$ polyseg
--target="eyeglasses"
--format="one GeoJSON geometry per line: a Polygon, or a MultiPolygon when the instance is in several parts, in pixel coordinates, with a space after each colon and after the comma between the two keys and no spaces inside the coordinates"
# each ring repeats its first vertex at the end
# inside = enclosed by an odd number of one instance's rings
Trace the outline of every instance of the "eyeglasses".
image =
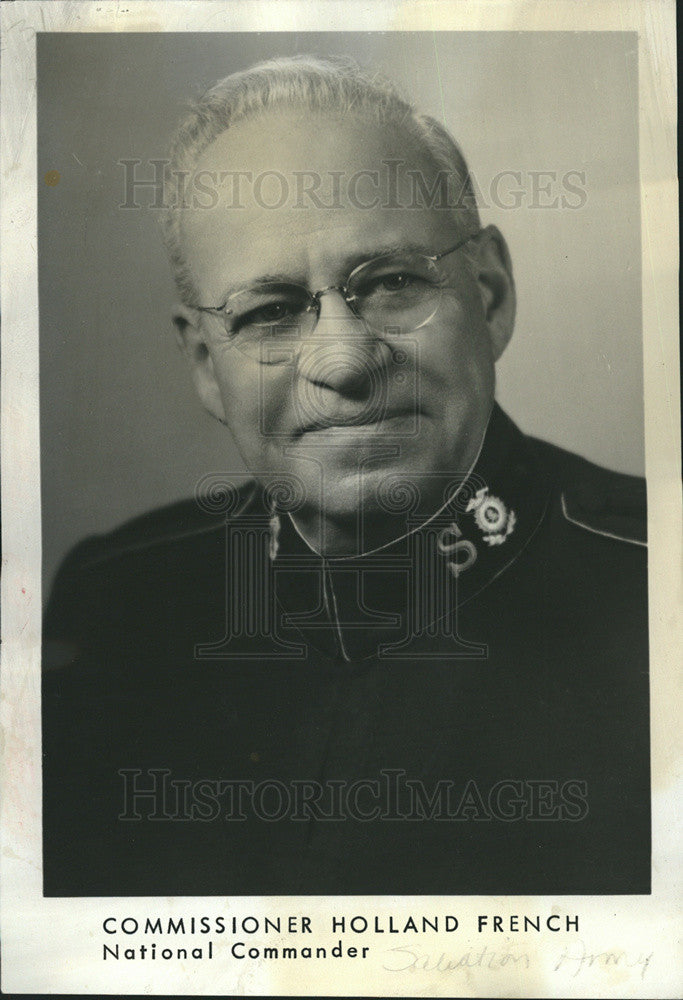
{"type": "Polygon", "coordinates": [[[349,308],[371,333],[388,339],[415,332],[429,322],[437,312],[445,284],[437,266],[441,260],[461,248],[479,234],[475,232],[439,254],[429,255],[411,251],[390,253],[365,262],[353,269],[343,284],[328,286],[313,293],[301,285],[279,281],[265,281],[232,293],[221,307],[197,306],[198,311],[214,314],[222,320],[230,340],[239,351],[262,364],[284,364],[298,356],[302,340],[313,333],[320,317],[321,297],[331,291],[339,292],[349,308]]]}

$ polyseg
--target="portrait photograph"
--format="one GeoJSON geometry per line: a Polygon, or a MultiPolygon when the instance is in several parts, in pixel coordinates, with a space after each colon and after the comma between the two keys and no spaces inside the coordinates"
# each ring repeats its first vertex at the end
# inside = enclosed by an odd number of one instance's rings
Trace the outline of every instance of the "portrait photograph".
{"type": "Polygon", "coordinates": [[[45,889],[58,895],[647,892],[650,885],[646,513],[643,448],[636,44],[633,35],[321,34],[236,35],[43,35],[37,41],[39,175],[60,164],[60,183],[39,188],[43,557],[75,542],[48,593],[43,658],[45,889]],[[503,59],[523,92],[490,113],[503,59]],[[162,241],[165,235],[178,287],[172,287],[162,241]],[[186,116],[169,155],[175,118],[186,116]]]}
{"type": "MultiPolygon", "coordinates": [[[[641,931],[658,911],[668,941],[660,859],[672,833],[659,756],[667,729],[680,610],[669,595],[680,524],[680,433],[662,380],[676,349],[668,310],[673,261],[664,256],[651,154],[660,134],[643,135],[643,92],[653,92],[651,53],[636,15],[605,31],[570,19],[549,30],[455,24],[430,13],[430,26],[350,17],[275,18],[276,3],[240,17],[229,4],[132,5],[121,31],[87,2],[82,25],[58,18],[34,29],[33,226],[22,246],[34,277],[30,337],[15,337],[16,289],[5,278],[11,387],[21,384],[19,352],[28,348],[25,466],[10,434],[14,411],[3,391],[5,553],[25,568],[4,581],[3,608],[31,593],[28,633],[10,605],[5,670],[10,741],[5,777],[14,789],[8,830],[29,810],[30,891],[95,977],[86,981],[53,953],[48,993],[68,985],[89,993],[108,975],[114,992],[200,993],[210,983],[225,995],[481,995],[615,995],[611,964],[642,997],[656,974],[664,997],[676,994],[641,931]],[[30,748],[30,783],[15,785],[11,767],[30,748]],[[22,516],[27,526],[28,556],[13,556],[22,516]],[[613,914],[613,941],[602,944],[601,911],[613,914]],[[653,319],[661,280],[659,362],[653,319]]],[[[46,944],[27,945],[9,910],[10,984],[20,993],[38,981],[23,960],[46,944]]],[[[25,878],[15,866],[6,877],[13,900],[25,878]]]]}

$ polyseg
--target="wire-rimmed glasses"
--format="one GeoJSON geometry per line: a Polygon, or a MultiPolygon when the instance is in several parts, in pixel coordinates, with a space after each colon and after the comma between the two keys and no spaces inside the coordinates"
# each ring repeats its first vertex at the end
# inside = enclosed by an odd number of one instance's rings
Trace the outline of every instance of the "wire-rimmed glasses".
{"type": "Polygon", "coordinates": [[[441,260],[461,248],[478,234],[474,233],[462,239],[455,245],[437,254],[430,255],[410,250],[389,253],[364,262],[353,269],[343,284],[331,286],[312,292],[304,286],[290,282],[265,280],[232,293],[221,307],[197,306],[197,310],[215,315],[222,320],[231,343],[242,353],[262,364],[281,364],[297,356],[303,340],[312,334],[319,320],[321,296],[331,291],[339,292],[354,315],[362,321],[368,331],[380,338],[397,338],[417,331],[431,320],[438,310],[445,284],[437,264],[441,260]]]}

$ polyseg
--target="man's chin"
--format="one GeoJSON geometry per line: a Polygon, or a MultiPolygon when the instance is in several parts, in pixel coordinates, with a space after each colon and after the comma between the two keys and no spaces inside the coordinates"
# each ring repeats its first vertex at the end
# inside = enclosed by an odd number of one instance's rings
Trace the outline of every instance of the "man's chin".
{"type": "Polygon", "coordinates": [[[433,480],[427,469],[402,462],[394,464],[388,463],[380,467],[348,470],[333,464],[321,461],[318,467],[319,477],[314,476],[309,463],[289,467],[291,472],[299,481],[299,493],[306,498],[302,504],[293,505],[289,510],[303,536],[315,550],[331,558],[359,555],[386,546],[415,528],[417,521],[434,514],[443,501],[444,476],[436,475],[433,480]]]}
{"type": "Polygon", "coordinates": [[[416,513],[421,504],[424,475],[402,464],[392,466],[388,464],[381,468],[368,468],[345,475],[339,469],[334,476],[329,468],[324,479],[326,486],[322,491],[318,490],[313,506],[317,507],[323,521],[351,528],[363,534],[398,537],[403,532],[409,516],[416,513]]]}

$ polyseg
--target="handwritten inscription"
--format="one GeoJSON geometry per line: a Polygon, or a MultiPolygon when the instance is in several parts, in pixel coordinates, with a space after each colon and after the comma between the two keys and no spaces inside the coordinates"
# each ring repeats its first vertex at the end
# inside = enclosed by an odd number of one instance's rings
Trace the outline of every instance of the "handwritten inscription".
{"type": "MultiPolygon", "coordinates": [[[[524,952],[516,952],[509,948],[496,951],[486,947],[469,949],[457,955],[449,955],[444,952],[431,954],[409,946],[401,946],[386,951],[382,968],[386,971],[393,972],[419,971],[447,973],[464,972],[478,968],[494,971],[508,969],[530,969],[532,962],[530,956],[524,952]]],[[[654,952],[631,953],[619,948],[598,952],[589,950],[582,941],[566,946],[553,966],[554,973],[564,971],[573,979],[590,969],[603,972],[637,970],[643,980],[654,958],[654,952]]]]}
{"type": "Polygon", "coordinates": [[[449,956],[442,952],[437,956],[424,953],[412,947],[397,947],[389,950],[383,966],[384,970],[394,972],[413,970],[428,972],[454,972],[482,968],[492,970],[510,968],[529,969],[531,960],[526,953],[515,953],[510,949],[495,951],[485,946],[482,948],[470,949],[457,956],[449,956]]]}
{"type": "Polygon", "coordinates": [[[570,972],[572,979],[589,969],[601,969],[607,972],[614,970],[640,969],[640,978],[644,979],[655,952],[646,953],[642,952],[637,955],[618,948],[609,951],[593,952],[588,949],[583,941],[578,941],[566,946],[554,968],[555,973],[562,970],[570,972]]]}

